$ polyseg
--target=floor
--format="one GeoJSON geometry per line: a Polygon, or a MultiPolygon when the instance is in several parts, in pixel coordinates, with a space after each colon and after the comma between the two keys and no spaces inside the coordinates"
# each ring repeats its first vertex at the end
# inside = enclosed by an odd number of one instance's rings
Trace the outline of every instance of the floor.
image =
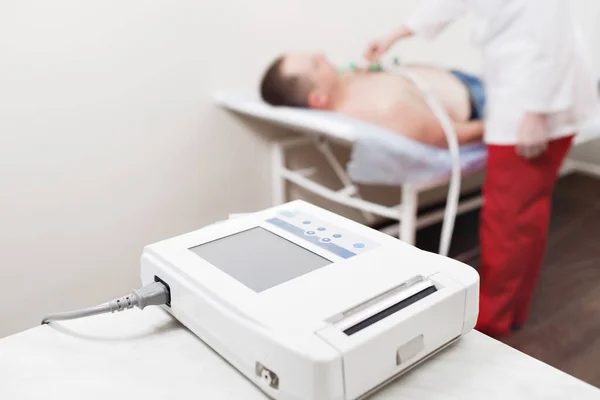
{"type": "MultiPolygon", "coordinates": [[[[533,357],[595,386],[600,387],[600,299],[600,180],[580,174],[571,174],[560,179],[555,192],[547,253],[536,292],[529,321],[523,329],[502,341],[507,344],[533,357]]],[[[451,254],[476,268],[478,264],[477,238],[478,211],[460,217],[457,221],[451,254]]],[[[435,252],[438,245],[440,226],[435,226],[418,233],[416,246],[435,252]]]]}

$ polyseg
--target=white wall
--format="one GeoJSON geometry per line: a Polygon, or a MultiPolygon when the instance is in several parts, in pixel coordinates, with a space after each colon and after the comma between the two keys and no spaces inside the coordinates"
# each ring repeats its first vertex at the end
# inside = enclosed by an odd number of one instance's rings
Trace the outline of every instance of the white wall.
{"type": "MultiPolygon", "coordinates": [[[[222,0],[214,2],[185,0],[4,0],[0,5],[0,277],[0,337],[36,325],[46,312],[87,306],[128,292],[138,285],[138,261],[142,246],[225,217],[230,212],[252,211],[269,205],[268,153],[265,139],[242,121],[213,107],[210,97],[214,90],[226,88],[254,90],[265,64],[281,50],[324,50],[340,63],[359,59],[368,40],[391,29],[418,0],[331,1],[309,0],[222,0]]],[[[442,39],[424,48],[418,40],[398,47],[405,60],[432,61],[473,70],[478,68],[477,53],[468,46],[468,22],[454,26],[442,39]]]]}

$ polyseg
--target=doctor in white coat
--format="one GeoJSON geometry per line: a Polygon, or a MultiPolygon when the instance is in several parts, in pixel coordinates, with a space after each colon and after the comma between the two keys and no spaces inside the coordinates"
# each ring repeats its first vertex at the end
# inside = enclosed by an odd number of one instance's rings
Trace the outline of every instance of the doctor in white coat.
{"type": "Polygon", "coordinates": [[[484,202],[481,214],[480,232],[481,260],[480,314],[476,329],[494,337],[504,336],[525,323],[545,251],[551,199],[559,168],[571,146],[572,140],[581,125],[595,109],[598,99],[590,54],[575,23],[569,0],[423,0],[415,12],[395,31],[372,43],[367,49],[365,57],[374,63],[398,40],[416,35],[432,39],[453,21],[472,11],[475,17],[474,41],[482,51],[484,84],[487,98],[484,139],[488,148],[487,171],[483,189],[484,202]]]}

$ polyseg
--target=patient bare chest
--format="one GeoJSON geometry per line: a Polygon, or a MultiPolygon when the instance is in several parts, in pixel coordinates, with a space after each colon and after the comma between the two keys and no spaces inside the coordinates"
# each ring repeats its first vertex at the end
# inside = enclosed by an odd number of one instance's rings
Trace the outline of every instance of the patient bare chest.
{"type": "Polygon", "coordinates": [[[391,119],[396,120],[399,112],[406,112],[408,107],[422,107],[426,106],[421,96],[416,92],[414,87],[403,78],[383,73],[373,73],[358,77],[348,86],[346,102],[344,112],[360,118],[382,123],[391,119]]]}

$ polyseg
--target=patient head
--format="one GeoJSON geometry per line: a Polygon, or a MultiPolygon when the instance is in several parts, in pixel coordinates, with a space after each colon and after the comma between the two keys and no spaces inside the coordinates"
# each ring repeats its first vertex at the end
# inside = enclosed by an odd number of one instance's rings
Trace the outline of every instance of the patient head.
{"type": "Polygon", "coordinates": [[[321,54],[288,54],[279,57],[269,66],[261,82],[261,94],[264,101],[275,106],[302,107],[325,109],[331,107],[332,95],[338,83],[338,75],[335,67],[321,54]]]}

